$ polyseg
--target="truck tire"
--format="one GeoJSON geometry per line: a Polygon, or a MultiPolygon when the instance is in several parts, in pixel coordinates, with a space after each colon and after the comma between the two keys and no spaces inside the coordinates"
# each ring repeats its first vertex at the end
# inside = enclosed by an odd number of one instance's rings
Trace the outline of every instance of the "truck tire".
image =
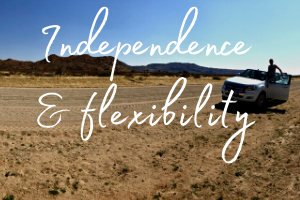
{"type": "Polygon", "coordinates": [[[259,109],[260,110],[262,110],[266,108],[266,102],[267,102],[266,98],[266,94],[263,92],[261,92],[258,96],[255,102],[255,107],[259,109]]]}
{"type": "Polygon", "coordinates": [[[227,98],[227,97],[223,95],[222,96],[222,100],[225,100],[226,102],[227,98]]]}

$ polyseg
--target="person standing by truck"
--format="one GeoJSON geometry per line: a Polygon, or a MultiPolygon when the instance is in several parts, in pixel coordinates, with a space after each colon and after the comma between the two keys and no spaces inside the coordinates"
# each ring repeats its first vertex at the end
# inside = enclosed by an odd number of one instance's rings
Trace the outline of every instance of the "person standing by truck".
{"type": "Polygon", "coordinates": [[[283,75],[282,70],[276,65],[274,63],[273,59],[270,59],[269,61],[270,65],[268,67],[268,72],[266,81],[267,85],[266,83],[267,87],[268,87],[269,80],[274,79],[275,82],[275,80],[276,69],[278,69],[280,72],[282,77],[283,75]]]}

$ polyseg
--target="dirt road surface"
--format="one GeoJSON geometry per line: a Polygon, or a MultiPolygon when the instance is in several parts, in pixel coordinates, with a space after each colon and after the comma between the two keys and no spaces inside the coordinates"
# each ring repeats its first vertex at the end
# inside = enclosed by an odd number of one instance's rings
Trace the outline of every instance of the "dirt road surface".
{"type": "MultiPolygon", "coordinates": [[[[98,92],[90,107],[97,110],[91,113],[95,122],[98,122],[100,105],[108,88],[64,89],[43,89],[5,88],[0,88],[0,126],[3,130],[10,129],[23,130],[39,128],[37,121],[37,117],[47,108],[39,104],[38,100],[40,96],[46,93],[57,93],[61,95],[62,99],[56,96],[49,96],[44,98],[43,102],[47,104],[53,104],[57,106],[44,114],[41,118],[41,123],[45,125],[53,125],[58,119],[59,115],[54,116],[50,119],[50,115],[59,110],[66,109],[71,111],[62,113],[62,121],[57,127],[60,129],[72,129],[79,130],[83,116],[82,109],[85,109],[93,93],[98,92]]],[[[121,87],[117,89],[116,95],[112,103],[102,117],[104,119],[110,120],[111,115],[116,111],[122,112],[122,116],[133,116],[133,111],[142,112],[145,117],[152,112],[155,114],[162,114],[161,109],[164,105],[168,95],[172,86],[158,86],[156,87],[121,87]],[[157,106],[154,110],[152,108],[153,104],[157,106]]],[[[188,85],[180,97],[169,109],[175,111],[183,110],[183,105],[188,105],[186,106],[194,111],[200,95],[205,85],[188,85]]],[[[221,94],[220,96],[221,85],[213,85],[213,90],[209,101],[210,105],[216,104],[220,102],[221,94]]],[[[290,91],[300,89],[300,80],[292,82],[290,91]]],[[[177,94],[178,88],[174,93],[177,94]]]]}

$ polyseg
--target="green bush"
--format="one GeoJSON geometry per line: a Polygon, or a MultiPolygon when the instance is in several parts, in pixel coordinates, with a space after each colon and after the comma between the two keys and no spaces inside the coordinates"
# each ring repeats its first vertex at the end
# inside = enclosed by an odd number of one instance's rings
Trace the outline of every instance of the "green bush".
{"type": "Polygon", "coordinates": [[[127,73],[125,76],[125,77],[130,78],[134,78],[134,73],[127,73]]]}
{"type": "Polygon", "coordinates": [[[7,195],[2,199],[5,200],[14,200],[14,195],[7,195]]]}
{"type": "Polygon", "coordinates": [[[213,80],[220,80],[222,79],[218,76],[213,76],[213,80]]]}
{"type": "Polygon", "coordinates": [[[99,72],[98,77],[109,77],[110,76],[110,72],[106,71],[102,71],[104,72],[99,72]]]}
{"type": "Polygon", "coordinates": [[[57,195],[60,193],[56,190],[49,190],[49,194],[54,195],[52,196],[57,195]]]}
{"type": "Polygon", "coordinates": [[[236,171],[235,176],[242,176],[244,174],[241,172],[237,172],[236,171]]]}

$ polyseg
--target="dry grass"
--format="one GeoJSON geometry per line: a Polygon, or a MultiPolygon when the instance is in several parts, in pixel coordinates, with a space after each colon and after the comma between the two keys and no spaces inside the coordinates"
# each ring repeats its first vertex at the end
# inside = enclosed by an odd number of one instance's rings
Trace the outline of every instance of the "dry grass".
{"type": "MultiPolygon", "coordinates": [[[[76,77],[68,77],[64,76],[60,77],[59,76],[49,77],[27,76],[13,75],[6,77],[7,76],[0,77],[0,87],[7,87],[30,88],[104,88],[109,87],[111,83],[108,77],[94,77],[90,76],[76,77]]],[[[173,76],[174,77],[166,76],[159,77],[155,76],[150,76],[146,77],[142,76],[127,77],[123,76],[115,76],[113,82],[117,84],[120,87],[132,87],[155,86],[162,86],[173,85],[179,77],[173,76]]],[[[201,78],[187,77],[188,81],[187,84],[192,85],[206,84],[209,82],[213,84],[222,84],[227,77],[220,77],[219,76],[220,80],[216,80],[211,77],[199,77],[201,78]]]]}
{"type": "Polygon", "coordinates": [[[300,80],[300,77],[292,77],[292,81],[296,80],[300,80]]]}

